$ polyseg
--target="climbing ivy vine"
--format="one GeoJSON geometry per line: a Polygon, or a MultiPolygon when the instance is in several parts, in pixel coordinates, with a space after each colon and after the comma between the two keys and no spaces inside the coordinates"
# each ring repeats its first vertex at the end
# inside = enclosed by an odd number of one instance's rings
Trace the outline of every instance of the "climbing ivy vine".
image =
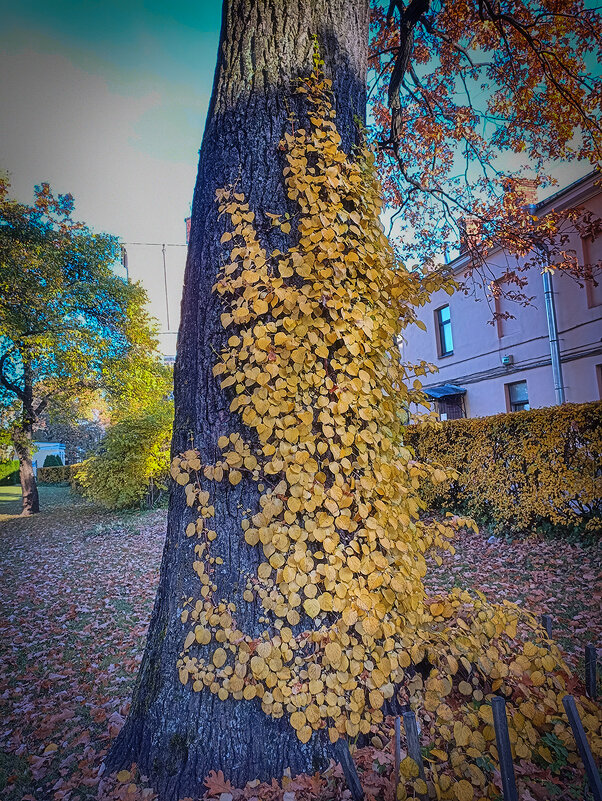
{"type": "MultiPolygon", "coordinates": [[[[197,538],[193,569],[199,578],[199,596],[185,599],[181,619],[186,633],[177,663],[181,682],[196,692],[207,689],[223,699],[259,699],[264,713],[275,718],[287,717],[302,743],[324,730],[332,741],[361,734],[378,738],[387,705],[394,697],[413,706],[433,724],[429,776],[443,798],[495,797],[491,773],[475,762],[495,749],[489,698],[499,692],[517,703],[509,724],[517,755],[549,760],[541,736],[552,732],[571,750],[572,740],[560,718],[561,698],[571,680],[555,645],[547,641],[533,618],[513,604],[494,605],[457,588],[447,597],[425,598],[426,553],[450,548],[454,530],[472,521],[427,517],[420,492],[423,481],[444,482],[445,471],[418,462],[404,440],[405,409],[419,397],[419,380],[408,390],[408,367],[400,363],[397,341],[401,331],[415,319],[413,310],[443,279],[413,274],[398,264],[380,224],[381,196],[372,154],[365,145],[349,156],[343,152],[326,80],[317,57],[313,74],[298,87],[308,103],[306,128],[294,119],[280,146],[285,155],[284,179],[288,196],[299,207],[295,217],[272,215],[271,222],[294,242],[286,252],[267,252],[258,236],[254,211],[235,186],[217,192],[219,210],[229,223],[221,241],[230,252],[214,288],[225,305],[220,321],[230,335],[212,370],[248,431],[248,438],[225,430],[218,442],[223,457],[214,464],[204,464],[193,447],[173,460],[171,472],[199,519],[188,524],[184,535],[197,538]],[[236,605],[217,596],[211,547],[219,533],[211,528],[213,483],[239,484],[245,474],[258,484],[259,507],[243,516],[240,537],[264,555],[255,574],[246,576],[245,603],[261,603],[264,633],[254,637],[238,629],[236,605]]],[[[410,759],[403,762],[400,797],[427,789],[410,759]]],[[[592,734],[597,719],[583,698],[584,722],[592,734]]],[[[425,373],[427,364],[411,367],[414,376],[425,373]]]]}

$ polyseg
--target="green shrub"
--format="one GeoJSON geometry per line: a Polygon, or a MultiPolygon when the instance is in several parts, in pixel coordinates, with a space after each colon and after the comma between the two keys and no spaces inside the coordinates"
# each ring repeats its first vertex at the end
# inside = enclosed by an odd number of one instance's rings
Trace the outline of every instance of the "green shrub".
{"type": "Polygon", "coordinates": [[[19,464],[18,460],[8,460],[10,461],[0,462],[0,485],[13,485],[19,483],[19,464]]]}
{"type": "Polygon", "coordinates": [[[171,439],[173,416],[173,403],[169,401],[160,401],[152,408],[136,416],[124,418],[111,427],[96,450],[96,454],[82,463],[77,475],[77,480],[85,497],[112,509],[120,509],[153,504],[167,487],[170,458],[169,452],[171,439]]]}
{"type": "Polygon", "coordinates": [[[500,532],[518,534],[537,531],[544,534],[554,533],[563,536],[599,535],[602,531],[602,402],[571,404],[491,416],[409,426],[406,431],[406,442],[414,448],[418,460],[457,471],[457,478],[438,485],[427,487],[425,499],[431,508],[465,513],[500,532]]]}
{"type": "Polygon", "coordinates": [[[50,454],[45,457],[43,468],[47,468],[45,467],[63,466],[63,462],[59,455],[50,454]]]}

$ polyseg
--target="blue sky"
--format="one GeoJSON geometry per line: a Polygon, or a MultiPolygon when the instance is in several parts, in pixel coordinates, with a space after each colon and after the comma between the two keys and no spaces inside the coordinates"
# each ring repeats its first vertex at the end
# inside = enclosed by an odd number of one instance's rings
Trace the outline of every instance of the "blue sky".
{"type": "MultiPolygon", "coordinates": [[[[11,3],[1,0],[0,43],[0,168],[10,173],[14,194],[19,200],[31,201],[34,184],[48,180],[57,191],[73,193],[76,201],[76,216],[94,228],[116,234],[127,242],[185,243],[184,219],[189,212],[204,121],[213,80],[221,17],[221,0],[164,2],[135,0],[59,0],[11,3]]],[[[129,250],[132,276],[143,279],[151,297],[151,307],[166,330],[161,248],[132,246],[129,250]]],[[[185,248],[168,248],[169,296],[171,329],[176,328],[185,248]]]]}

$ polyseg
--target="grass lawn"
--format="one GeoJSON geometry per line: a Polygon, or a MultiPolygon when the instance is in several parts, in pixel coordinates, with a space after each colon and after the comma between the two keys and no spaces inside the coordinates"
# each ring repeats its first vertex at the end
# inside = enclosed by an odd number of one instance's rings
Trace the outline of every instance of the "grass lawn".
{"type": "MultiPolygon", "coordinates": [[[[41,514],[45,515],[50,512],[54,512],[59,508],[65,508],[80,504],[84,501],[76,495],[72,494],[68,486],[42,485],[38,487],[40,499],[41,514]]],[[[21,514],[22,505],[21,501],[22,497],[20,484],[15,486],[0,486],[0,524],[21,514]]]]}
{"type": "Polygon", "coordinates": [[[21,498],[22,496],[20,484],[13,486],[0,486],[0,519],[5,516],[9,516],[20,513],[21,507],[21,498]]]}
{"type": "MultiPolygon", "coordinates": [[[[98,772],[107,749],[123,724],[141,657],[156,587],[165,528],[165,510],[120,515],[107,513],[72,497],[65,488],[42,488],[43,513],[30,518],[6,517],[0,520],[0,696],[4,711],[0,731],[0,796],[7,801],[70,801],[97,798],[98,772]]],[[[600,587],[596,582],[602,567],[601,552],[593,548],[555,542],[487,543],[487,534],[460,536],[456,556],[446,556],[441,567],[431,566],[428,581],[429,591],[438,592],[455,584],[480,589],[494,602],[508,597],[537,614],[548,612],[555,617],[555,634],[568,652],[568,658],[578,670],[585,642],[601,642],[600,587]]],[[[140,787],[135,788],[123,798],[146,798],[140,787]]],[[[17,499],[4,492],[1,497],[5,507],[17,499]]]]}

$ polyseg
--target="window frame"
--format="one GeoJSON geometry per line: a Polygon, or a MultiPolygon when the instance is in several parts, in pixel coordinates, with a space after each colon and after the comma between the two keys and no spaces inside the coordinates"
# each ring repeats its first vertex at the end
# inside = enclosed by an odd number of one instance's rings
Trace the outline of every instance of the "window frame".
{"type": "Polygon", "coordinates": [[[527,410],[531,409],[529,398],[528,383],[526,379],[516,381],[505,384],[506,403],[508,412],[513,412],[527,410]],[[512,398],[512,388],[521,384],[524,384],[526,391],[526,401],[515,402],[512,398]],[[514,408],[514,407],[520,405],[520,408],[514,408]]]}
{"type": "Polygon", "coordinates": [[[435,324],[437,344],[437,349],[439,358],[444,358],[453,355],[454,351],[453,334],[451,320],[451,309],[449,303],[447,303],[434,310],[435,320],[435,324]],[[445,336],[444,332],[445,326],[449,326],[449,335],[451,342],[451,350],[445,350],[445,336]],[[445,309],[449,309],[449,319],[445,321],[442,321],[441,316],[441,312],[445,309]]]}

